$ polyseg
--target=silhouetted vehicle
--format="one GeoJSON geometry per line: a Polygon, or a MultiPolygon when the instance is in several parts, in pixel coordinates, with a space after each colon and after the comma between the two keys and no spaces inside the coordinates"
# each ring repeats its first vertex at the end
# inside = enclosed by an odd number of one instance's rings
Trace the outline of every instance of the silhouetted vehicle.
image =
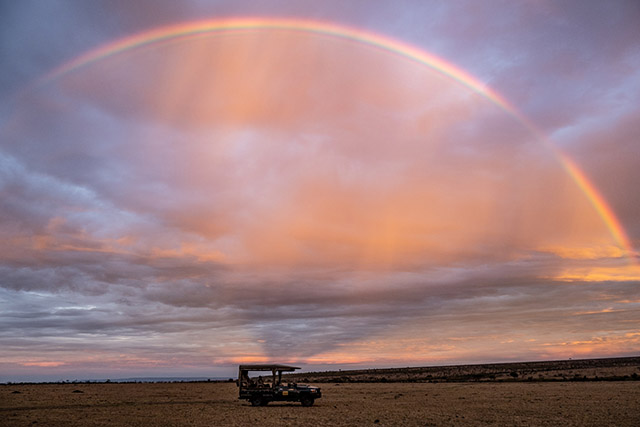
{"type": "Polygon", "coordinates": [[[321,390],[317,387],[289,382],[285,384],[282,381],[282,372],[294,372],[299,367],[275,364],[265,364],[263,365],[256,364],[252,365],[240,365],[237,384],[239,388],[239,399],[243,399],[247,400],[254,406],[264,406],[273,401],[289,401],[293,402],[300,401],[303,406],[312,406],[317,398],[321,398],[321,390]],[[271,376],[250,377],[249,372],[263,372],[271,376]]]}

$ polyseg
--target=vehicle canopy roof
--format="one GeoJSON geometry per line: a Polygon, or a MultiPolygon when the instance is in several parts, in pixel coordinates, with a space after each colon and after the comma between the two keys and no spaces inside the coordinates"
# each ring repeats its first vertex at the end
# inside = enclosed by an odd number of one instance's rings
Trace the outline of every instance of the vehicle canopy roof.
{"type": "Polygon", "coordinates": [[[281,371],[292,372],[296,370],[301,368],[293,366],[278,364],[248,364],[246,365],[240,365],[239,368],[242,371],[281,371]]]}

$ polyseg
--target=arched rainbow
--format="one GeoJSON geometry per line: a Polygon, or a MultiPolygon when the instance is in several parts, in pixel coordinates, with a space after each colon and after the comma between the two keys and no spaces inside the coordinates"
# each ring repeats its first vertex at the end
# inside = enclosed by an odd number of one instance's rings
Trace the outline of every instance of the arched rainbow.
{"type": "Polygon", "coordinates": [[[324,22],[300,19],[258,18],[226,18],[215,20],[195,21],[159,28],[128,37],[93,50],[57,68],[38,81],[38,86],[107,57],[121,52],[183,37],[229,32],[270,29],[313,33],[356,41],[409,59],[433,69],[447,76],[486,98],[519,121],[552,151],[562,166],[595,208],[618,245],[626,251],[628,256],[632,258],[633,248],[622,226],[612,210],[583,172],[512,105],[496,92],[465,71],[442,59],[412,45],[384,36],[359,29],[324,22]]]}

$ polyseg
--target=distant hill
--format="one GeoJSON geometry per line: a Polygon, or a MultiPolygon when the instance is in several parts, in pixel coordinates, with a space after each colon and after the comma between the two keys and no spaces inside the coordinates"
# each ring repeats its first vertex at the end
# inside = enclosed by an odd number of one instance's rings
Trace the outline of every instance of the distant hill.
{"type": "Polygon", "coordinates": [[[625,357],[621,358],[589,359],[506,363],[446,366],[393,368],[299,373],[287,375],[287,379],[300,382],[330,383],[355,382],[438,382],[489,381],[495,382],[514,381],[587,381],[640,380],[640,357],[625,357]]]}

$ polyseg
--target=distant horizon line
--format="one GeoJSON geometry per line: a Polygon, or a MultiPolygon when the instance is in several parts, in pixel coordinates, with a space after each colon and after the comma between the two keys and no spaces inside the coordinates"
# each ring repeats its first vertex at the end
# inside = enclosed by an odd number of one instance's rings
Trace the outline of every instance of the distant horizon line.
{"type": "MultiPolygon", "coordinates": [[[[85,384],[89,383],[104,384],[132,383],[139,382],[144,383],[217,382],[228,382],[237,380],[237,377],[227,376],[143,376],[139,377],[135,377],[83,379],[77,379],[71,380],[67,379],[36,381],[10,381],[0,382],[0,385],[33,384],[85,384]]],[[[498,362],[489,362],[450,364],[436,365],[394,366],[370,368],[365,367],[350,369],[340,369],[317,371],[304,371],[295,373],[300,374],[307,373],[311,374],[326,373],[343,373],[363,371],[415,369],[430,368],[443,368],[477,366],[510,365],[525,364],[567,362],[577,362],[619,359],[636,359],[640,358],[640,352],[636,355],[632,356],[614,356],[583,358],[551,359],[498,362]]]]}

